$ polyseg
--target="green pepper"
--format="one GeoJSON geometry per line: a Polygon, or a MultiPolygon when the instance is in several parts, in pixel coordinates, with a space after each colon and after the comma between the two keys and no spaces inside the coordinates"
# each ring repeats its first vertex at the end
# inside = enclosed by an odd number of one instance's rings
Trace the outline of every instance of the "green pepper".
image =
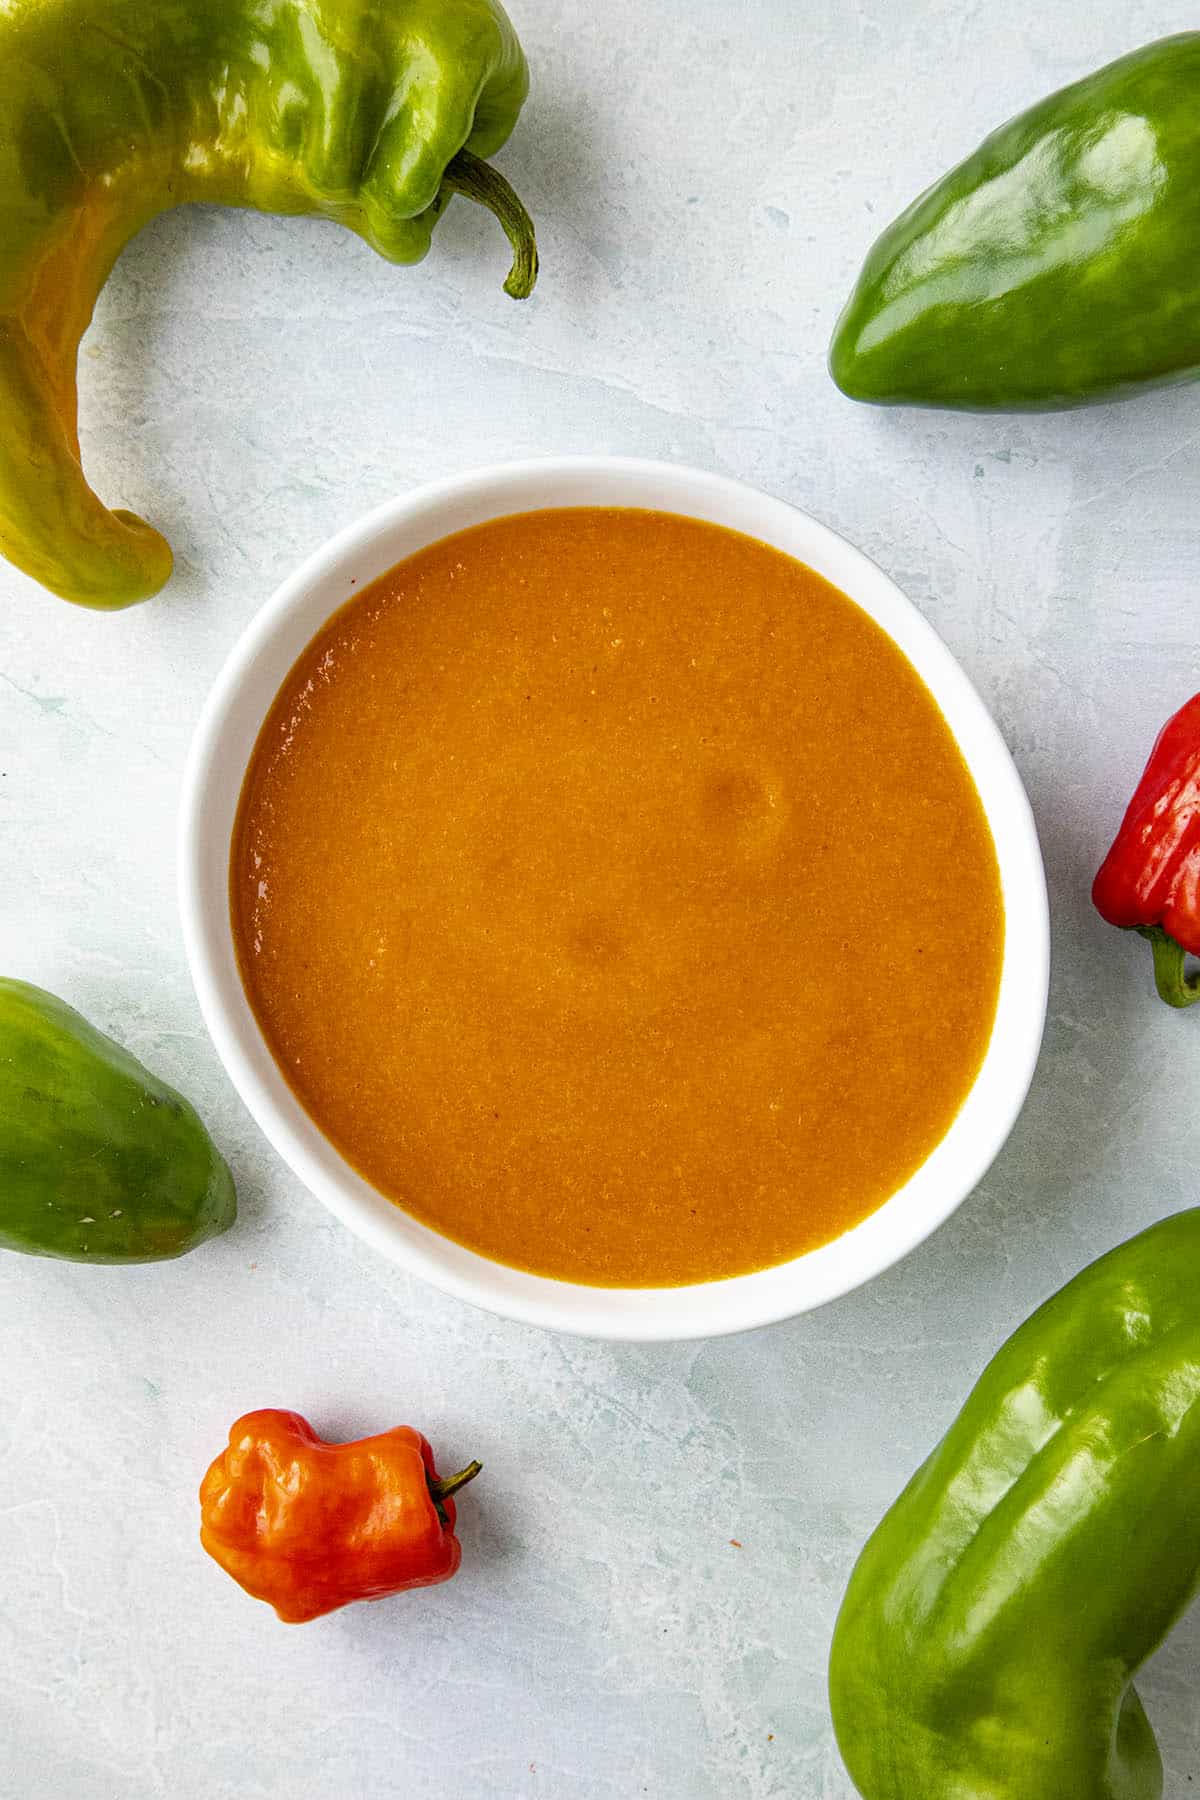
{"type": "Polygon", "coordinates": [[[874,402],[1010,410],[1063,409],[1196,377],[1200,360],[1200,31],[1154,42],[1053,95],[1007,124],[910,206],[877,240],[835,331],[829,364],[836,383],[851,397],[874,402]]]}
{"type": "Polygon", "coordinates": [[[228,1228],[236,1216],[236,1199],[231,1175],[192,1106],[58,998],[24,982],[0,977],[0,1248],[99,1264],[143,1262],[176,1257],[228,1228]]]}
{"type": "Polygon", "coordinates": [[[1163,1790],[1160,1754],[1131,1679],[1185,1609],[1200,1581],[1200,1208],[1169,1217],[1092,1264],[1037,1311],[998,1351],[946,1436],[879,1525],[853,1572],[832,1643],[830,1690],[837,1742],[865,1800],[1156,1800],[1163,1790]]]}
{"type": "Polygon", "coordinates": [[[281,213],[319,214],[349,227],[388,260],[411,264],[426,254],[435,223],[455,192],[491,207],[513,242],[515,261],[505,287],[517,298],[529,293],[536,275],[536,248],[530,219],[506,182],[483,161],[509,137],[527,91],[526,61],[498,0],[103,0],[6,0],[0,11],[0,552],[50,590],[97,609],[125,606],[157,592],[172,571],[171,551],[158,532],[130,512],[108,510],[83,478],[77,433],[76,354],[100,289],[127,240],[156,214],[185,202],[204,201],[281,213]]]}

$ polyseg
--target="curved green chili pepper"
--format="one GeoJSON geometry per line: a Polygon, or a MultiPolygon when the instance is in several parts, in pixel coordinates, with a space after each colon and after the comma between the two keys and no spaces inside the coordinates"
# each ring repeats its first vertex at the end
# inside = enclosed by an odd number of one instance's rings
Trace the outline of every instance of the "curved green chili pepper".
{"type": "Polygon", "coordinates": [[[191,200],[323,216],[350,227],[388,260],[411,264],[426,254],[434,225],[454,192],[465,194],[495,210],[515,246],[508,291],[522,298],[537,275],[533,227],[511,188],[482,161],[508,138],[527,91],[526,61],[498,0],[110,0],[8,0],[0,12],[0,552],[55,593],[96,608],[122,607],[156,593],[171,573],[170,547],[152,527],[128,512],[107,510],[82,476],[77,435],[76,357],[99,291],[127,240],[159,212],[191,200]]]}
{"type": "Polygon", "coordinates": [[[847,1767],[866,1800],[1157,1800],[1163,1790],[1160,1754],[1131,1679],[1191,1601],[1200,1578],[1200,1208],[1167,1218],[1089,1266],[1028,1320],[991,1361],[947,1435],[877,1528],[855,1568],[835,1631],[829,1674],[834,1724],[847,1767]]]}
{"type": "Polygon", "coordinates": [[[1009,410],[1071,407],[1195,377],[1200,366],[1200,31],[1152,43],[1052,96],[997,130],[969,157],[912,204],[875,243],[835,333],[829,362],[835,381],[851,397],[876,402],[1009,410]]]}

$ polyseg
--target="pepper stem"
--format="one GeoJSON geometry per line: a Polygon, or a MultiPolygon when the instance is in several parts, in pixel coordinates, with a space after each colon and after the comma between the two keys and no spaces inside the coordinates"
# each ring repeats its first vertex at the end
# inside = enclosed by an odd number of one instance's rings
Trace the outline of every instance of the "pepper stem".
{"type": "Polygon", "coordinates": [[[1173,1007],[1182,1008],[1200,1000],[1200,973],[1187,977],[1185,970],[1186,951],[1159,925],[1134,927],[1152,946],[1156,987],[1161,999],[1173,1007]]]}
{"type": "Polygon", "coordinates": [[[487,163],[463,148],[447,164],[443,177],[443,186],[488,208],[500,222],[513,249],[513,263],[504,284],[504,291],[516,299],[527,299],[535,284],[538,272],[538,256],[533,223],[522,202],[507,181],[487,163]]]}
{"type": "Polygon", "coordinates": [[[444,1503],[446,1499],[471,1481],[481,1472],[482,1464],[476,1460],[454,1475],[444,1478],[436,1478],[427,1474],[426,1478],[428,1490],[436,1510],[438,1518],[443,1528],[448,1527],[449,1519],[444,1503]]]}
{"type": "Polygon", "coordinates": [[[435,1502],[443,1500],[452,1495],[473,1480],[482,1471],[482,1464],[477,1459],[451,1477],[428,1480],[429,1491],[435,1502]]]}

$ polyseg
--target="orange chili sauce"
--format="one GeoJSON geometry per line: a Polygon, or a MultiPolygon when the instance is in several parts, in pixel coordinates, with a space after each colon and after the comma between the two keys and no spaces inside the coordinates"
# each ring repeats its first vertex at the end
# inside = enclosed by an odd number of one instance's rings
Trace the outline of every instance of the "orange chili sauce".
{"type": "Polygon", "coordinates": [[[264,724],[246,775],[231,848],[231,916],[246,994],[282,1072],[321,1130],[371,1183],[429,1226],[495,1260],[571,1281],[633,1286],[693,1283],[769,1266],[835,1238],[894,1194],[946,1133],[985,1055],[997,999],[1005,927],[994,844],[974,785],[936,703],[896,646],[856,605],[808,568],[752,539],[682,517],[620,509],[566,509],[507,517],[439,542],[390,571],[337,612],[291,670],[264,724]]]}

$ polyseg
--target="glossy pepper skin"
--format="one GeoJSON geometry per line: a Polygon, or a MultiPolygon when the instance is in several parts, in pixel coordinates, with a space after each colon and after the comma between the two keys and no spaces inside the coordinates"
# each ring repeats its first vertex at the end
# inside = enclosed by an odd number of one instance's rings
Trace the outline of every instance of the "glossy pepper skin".
{"type": "Polygon", "coordinates": [[[835,1630],[829,1671],[833,1718],[842,1755],[864,1800],[1157,1800],[1163,1791],[1160,1754],[1131,1679],[1191,1601],[1200,1576],[1200,1209],[1166,1218],[1089,1266],[1021,1326],[990,1363],[946,1436],[876,1529],[854,1570],[835,1630]]]}
{"type": "Polygon", "coordinates": [[[407,1425],[356,1442],[336,1444],[321,1441],[304,1418],[292,1411],[264,1409],[245,1414],[230,1429],[228,1446],[210,1467],[200,1488],[202,1545],[249,1594],[270,1603],[284,1622],[306,1622],[347,1604],[444,1582],[454,1576],[461,1559],[452,1494],[480,1472],[478,1463],[443,1481],[438,1476],[428,1441],[407,1425]]]}
{"type": "Polygon", "coordinates": [[[1200,956],[1200,695],[1195,695],[1168,722],[1160,733],[1114,842],[1095,878],[1091,898],[1106,922],[1141,933],[1152,945],[1157,990],[1162,999],[1178,1008],[1200,999],[1200,980],[1185,974],[1185,954],[1200,956]]]}
{"type": "Polygon", "coordinates": [[[0,977],[0,1248],[84,1262],[137,1263],[177,1257],[230,1227],[236,1215],[236,1197],[230,1172],[191,1105],[60,999],[30,984],[0,977]]]}
{"type": "Polygon", "coordinates": [[[351,228],[387,260],[412,264],[426,254],[434,225],[456,191],[490,205],[513,240],[516,260],[506,286],[520,298],[536,275],[536,250],[529,218],[508,185],[482,161],[509,137],[528,88],[521,46],[497,0],[0,0],[0,552],[47,588],[79,604],[106,609],[125,606],[158,592],[172,571],[171,549],[157,531],[128,511],[107,509],[83,478],[77,432],[76,353],[99,292],[124,244],[158,212],[196,200],[287,214],[318,214],[351,228]]]}
{"type": "Polygon", "coordinates": [[[835,331],[829,364],[835,381],[849,396],[866,401],[972,409],[1031,410],[1065,408],[1129,395],[1146,388],[1194,378],[1200,366],[1200,31],[1154,42],[1050,97],[997,130],[968,158],[918,198],[877,240],[835,331]]]}

